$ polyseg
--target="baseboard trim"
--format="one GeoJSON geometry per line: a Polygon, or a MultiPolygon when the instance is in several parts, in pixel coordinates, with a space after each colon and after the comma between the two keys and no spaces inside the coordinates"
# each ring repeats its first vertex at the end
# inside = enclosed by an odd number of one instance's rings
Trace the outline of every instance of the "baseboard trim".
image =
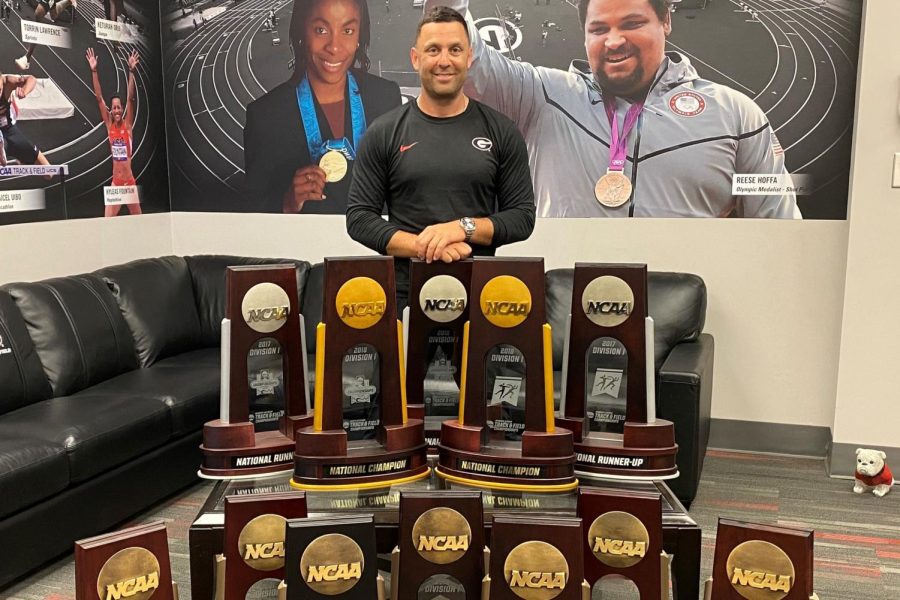
{"type": "MultiPolygon", "coordinates": [[[[833,442],[830,446],[826,461],[826,471],[830,477],[841,478],[852,478],[855,472],[856,464],[856,449],[861,447],[878,449],[884,451],[887,456],[886,461],[888,465],[900,465],[900,448],[857,444],[839,443],[833,442]]],[[[892,469],[897,480],[896,470],[892,469]]]]}
{"type": "Polygon", "coordinates": [[[709,447],[718,449],[826,458],[832,442],[831,428],[819,426],[797,425],[712,418],[710,425],[709,447]]]}

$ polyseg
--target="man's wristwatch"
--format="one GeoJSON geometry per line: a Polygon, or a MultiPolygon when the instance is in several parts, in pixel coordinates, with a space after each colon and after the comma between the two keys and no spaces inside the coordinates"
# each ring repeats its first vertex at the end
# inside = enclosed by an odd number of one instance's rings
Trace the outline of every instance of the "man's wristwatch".
{"type": "Polygon", "coordinates": [[[458,221],[465,234],[465,242],[469,243],[475,231],[476,227],[474,218],[469,217],[463,217],[458,221]]]}

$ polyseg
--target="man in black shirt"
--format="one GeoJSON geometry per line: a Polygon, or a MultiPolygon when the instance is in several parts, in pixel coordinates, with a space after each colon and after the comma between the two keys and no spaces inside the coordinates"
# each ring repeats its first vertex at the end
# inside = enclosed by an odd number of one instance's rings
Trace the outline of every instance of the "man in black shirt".
{"type": "Polygon", "coordinates": [[[419,25],[410,60],[421,77],[422,90],[419,98],[375,119],[361,141],[348,198],[347,229],[353,239],[382,254],[395,256],[398,304],[405,307],[408,290],[408,258],[453,262],[473,255],[492,256],[498,246],[526,239],[534,229],[535,213],[534,195],[524,139],[512,121],[498,112],[466,96],[462,90],[473,55],[464,18],[457,11],[439,6],[428,12],[419,25]],[[380,217],[386,204],[389,220],[380,217]]]}

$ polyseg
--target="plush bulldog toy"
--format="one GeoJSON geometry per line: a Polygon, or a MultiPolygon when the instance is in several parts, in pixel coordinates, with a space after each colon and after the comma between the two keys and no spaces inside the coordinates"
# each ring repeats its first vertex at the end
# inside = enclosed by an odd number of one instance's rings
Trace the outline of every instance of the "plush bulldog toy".
{"type": "Polygon", "coordinates": [[[876,496],[881,497],[888,493],[893,485],[893,476],[888,466],[885,462],[886,455],[883,451],[871,449],[860,448],[855,451],[857,462],[853,492],[860,494],[870,488],[876,496]]]}

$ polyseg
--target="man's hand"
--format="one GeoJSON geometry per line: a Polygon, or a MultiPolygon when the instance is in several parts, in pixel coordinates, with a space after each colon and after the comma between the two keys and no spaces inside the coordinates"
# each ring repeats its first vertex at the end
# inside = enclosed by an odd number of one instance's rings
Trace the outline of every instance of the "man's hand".
{"type": "Polygon", "coordinates": [[[439,259],[446,263],[452,263],[467,258],[471,256],[472,250],[471,246],[464,242],[456,242],[446,246],[439,259]]]}
{"type": "Polygon", "coordinates": [[[308,165],[295,171],[290,187],[286,192],[283,199],[283,213],[296,213],[300,211],[306,201],[318,201],[325,200],[324,191],[326,175],[324,171],[316,165],[308,165]]]}
{"type": "Polygon", "coordinates": [[[465,233],[457,220],[445,223],[437,224],[426,227],[418,236],[416,240],[416,250],[418,258],[423,259],[428,263],[437,260],[442,260],[445,248],[451,244],[465,242],[465,233]]]}

